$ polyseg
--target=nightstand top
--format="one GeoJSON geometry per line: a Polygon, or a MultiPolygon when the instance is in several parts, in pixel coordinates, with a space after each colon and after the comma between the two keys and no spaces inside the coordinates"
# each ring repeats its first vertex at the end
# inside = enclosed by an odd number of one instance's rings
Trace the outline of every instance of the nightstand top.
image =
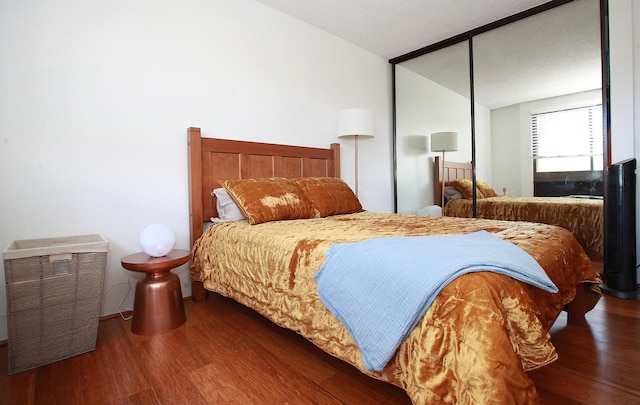
{"type": "Polygon", "coordinates": [[[140,252],[128,255],[121,259],[121,263],[124,268],[132,271],[153,273],[158,272],[168,271],[172,269],[188,262],[190,258],[190,251],[181,249],[174,249],[166,255],[161,257],[153,257],[143,252],[140,252]]]}

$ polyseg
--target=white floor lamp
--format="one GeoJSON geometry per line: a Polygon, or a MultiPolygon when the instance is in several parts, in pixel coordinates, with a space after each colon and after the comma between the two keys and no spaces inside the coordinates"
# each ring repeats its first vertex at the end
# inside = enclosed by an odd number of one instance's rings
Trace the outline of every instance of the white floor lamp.
{"type": "Polygon", "coordinates": [[[444,203],[445,199],[444,195],[445,185],[445,175],[444,170],[445,156],[445,152],[452,152],[458,150],[458,132],[436,132],[431,134],[431,151],[436,152],[442,152],[442,157],[441,178],[439,179],[441,182],[441,206],[444,216],[444,203]]]}
{"type": "Polygon", "coordinates": [[[372,111],[366,109],[354,108],[340,111],[338,115],[338,137],[341,139],[353,139],[355,151],[355,193],[358,197],[358,139],[369,139],[374,138],[374,116],[372,111]]]}

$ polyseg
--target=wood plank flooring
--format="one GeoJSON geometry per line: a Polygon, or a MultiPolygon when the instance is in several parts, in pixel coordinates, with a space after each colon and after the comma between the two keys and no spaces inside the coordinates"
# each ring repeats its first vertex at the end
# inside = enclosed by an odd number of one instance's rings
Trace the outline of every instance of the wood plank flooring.
{"type": "MultiPolygon", "coordinates": [[[[205,303],[185,302],[188,323],[169,333],[151,337],[132,335],[129,323],[118,317],[100,322],[96,351],[11,376],[7,376],[7,346],[0,347],[0,404],[302,404],[410,404],[408,397],[400,388],[364,376],[351,366],[324,353],[300,336],[278,327],[255,313],[228,299],[212,294],[205,303]]],[[[560,357],[557,362],[529,373],[547,404],[640,404],[640,302],[619,299],[605,296],[587,316],[588,327],[566,326],[566,314],[562,314],[552,329],[552,338],[560,357]]]]}

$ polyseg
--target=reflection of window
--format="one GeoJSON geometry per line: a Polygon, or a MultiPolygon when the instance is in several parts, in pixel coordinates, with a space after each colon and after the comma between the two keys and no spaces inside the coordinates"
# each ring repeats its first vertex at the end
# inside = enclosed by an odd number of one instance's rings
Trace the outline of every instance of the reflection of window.
{"type": "Polygon", "coordinates": [[[532,115],[532,139],[535,172],[558,172],[603,170],[603,149],[602,108],[600,104],[591,106],[575,108],[532,115]]]}

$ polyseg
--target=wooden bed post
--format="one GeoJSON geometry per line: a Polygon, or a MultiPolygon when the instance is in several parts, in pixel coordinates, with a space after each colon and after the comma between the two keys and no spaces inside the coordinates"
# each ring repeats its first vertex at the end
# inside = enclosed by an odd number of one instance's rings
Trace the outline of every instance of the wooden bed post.
{"type": "Polygon", "coordinates": [[[329,146],[333,152],[333,165],[327,168],[329,169],[328,177],[336,177],[340,178],[340,143],[333,143],[329,146]]]}
{"type": "MultiPolygon", "coordinates": [[[[188,155],[189,167],[190,225],[190,247],[193,247],[194,242],[202,235],[203,229],[202,185],[202,161],[201,132],[200,128],[194,127],[188,128],[188,155]]],[[[202,282],[192,280],[192,299],[196,302],[202,302],[206,300],[206,291],[202,282]]]]}
{"type": "MultiPolygon", "coordinates": [[[[442,187],[444,180],[442,176],[445,174],[442,171],[442,164],[441,160],[439,156],[435,156],[434,161],[434,205],[440,205],[442,200],[442,193],[443,187],[442,187]]],[[[443,215],[444,215],[444,207],[441,206],[443,215]]]]}
{"type": "Polygon", "coordinates": [[[565,310],[567,313],[567,323],[572,325],[581,326],[586,326],[587,324],[585,316],[586,313],[593,309],[600,299],[600,295],[592,291],[592,285],[589,283],[579,283],[576,288],[576,294],[573,300],[565,306],[565,310]]]}
{"type": "Polygon", "coordinates": [[[202,160],[201,137],[201,128],[191,127],[188,130],[188,140],[189,180],[190,210],[190,230],[191,238],[190,242],[192,246],[195,241],[202,233],[203,214],[202,201],[202,160]]]}

